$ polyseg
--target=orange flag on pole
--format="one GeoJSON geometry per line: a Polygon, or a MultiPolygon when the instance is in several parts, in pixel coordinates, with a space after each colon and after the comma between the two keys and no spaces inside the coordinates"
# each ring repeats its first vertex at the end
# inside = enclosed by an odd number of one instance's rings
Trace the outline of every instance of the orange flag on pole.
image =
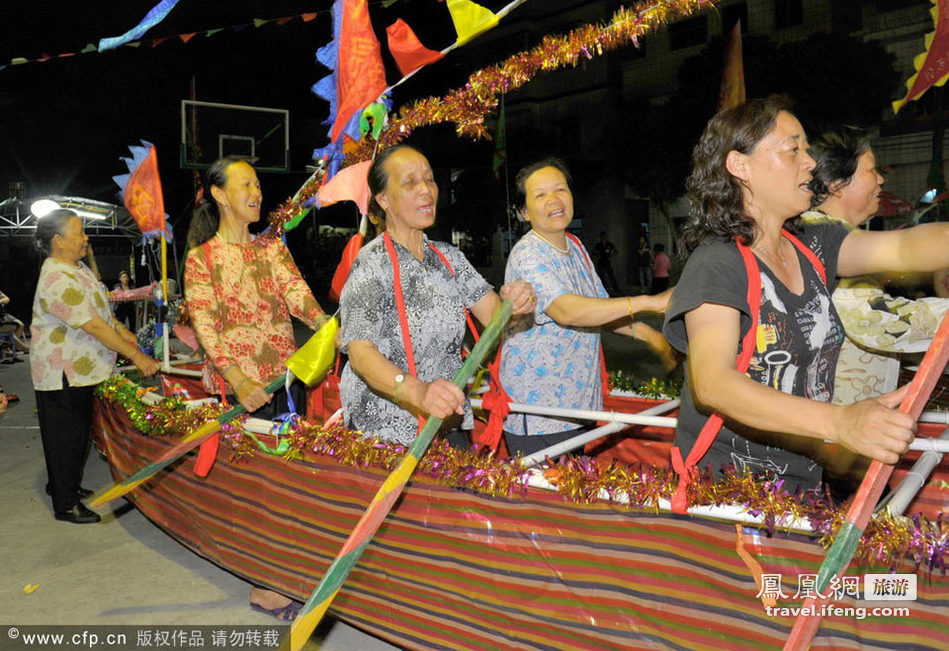
{"type": "Polygon", "coordinates": [[[735,107],[744,103],[746,99],[743,65],[741,31],[741,25],[740,20],[735,23],[725,51],[723,74],[719,94],[718,110],[735,107]]]}
{"type": "Polygon", "coordinates": [[[143,141],[141,146],[128,146],[133,158],[122,158],[129,169],[129,173],[113,177],[121,189],[124,203],[144,235],[148,236],[164,233],[168,236],[166,225],[162,190],[157,162],[157,151],[153,144],[143,141]]]}
{"type": "Polygon", "coordinates": [[[375,36],[370,20],[367,0],[336,0],[333,6],[334,40],[316,53],[318,60],[334,72],[314,84],[313,91],[330,102],[330,141],[336,143],[344,132],[357,141],[359,112],[377,99],[387,86],[379,43],[375,36]]]}

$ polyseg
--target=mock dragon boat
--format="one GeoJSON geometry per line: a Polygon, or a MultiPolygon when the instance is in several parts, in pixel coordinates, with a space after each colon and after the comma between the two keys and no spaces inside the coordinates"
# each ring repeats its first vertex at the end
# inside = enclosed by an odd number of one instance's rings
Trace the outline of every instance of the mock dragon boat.
{"type": "MultiPolygon", "coordinates": [[[[788,637],[804,597],[802,577],[815,576],[824,559],[824,547],[844,521],[844,510],[826,499],[789,497],[778,484],[735,475],[714,483],[707,478],[690,484],[690,515],[673,515],[668,508],[677,480],[668,463],[672,429],[638,425],[587,446],[588,455],[532,470],[493,455],[432,446],[331,606],[336,617],[406,648],[485,649],[780,648],[788,637]]],[[[227,424],[213,460],[192,451],[127,495],[148,518],[192,550],[254,583],[304,600],[312,593],[377,491],[406,449],[336,427],[304,426],[252,437],[227,424]]],[[[916,577],[916,599],[909,601],[867,601],[845,590],[825,615],[812,649],[949,649],[949,578],[945,574],[949,464],[941,462],[908,507],[909,517],[881,515],[869,523],[846,577],[901,572],[916,577]]],[[[473,74],[465,86],[447,95],[403,106],[382,129],[386,112],[375,90],[366,109],[377,131],[345,153],[339,140],[324,149],[326,168],[368,160],[379,146],[394,146],[420,126],[452,121],[459,135],[478,137],[486,132],[484,116],[498,107],[498,97],[525,84],[535,73],[573,65],[617,48],[712,4],[703,0],[686,0],[618,10],[608,25],[585,25],[473,74]]],[[[177,439],[218,415],[215,406],[189,411],[180,397],[146,405],[141,388],[120,377],[102,385],[95,409],[95,438],[119,482],[171,451],[177,439]]],[[[314,203],[328,205],[331,194],[323,167],[270,217],[274,236],[292,229],[314,203]]],[[[614,396],[607,408],[634,413],[656,405],[655,400],[614,396]]],[[[334,391],[326,386],[311,396],[311,413],[331,414],[334,391]]],[[[904,457],[890,483],[912,474],[913,453],[904,457]]],[[[939,426],[923,425],[923,436],[938,435],[939,426]]],[[[467,30],[459,45],[478,32],[467,30]]]]}
{"type": "MultiPolygon", "coordinates": [[[[330,608],[338,618],[402,647],[417,649],[480,649],[781,648],[800,608],[800,576],[815,575],[826,553],[821,543],[842,520],[843,511],[824,500],[803,501],[745,476],[694,483],[690,503],[707,504],[706,515],[673,515],[666,509],[676,481],[666,462],[673,432],[669,428],[636,426],[586,447],[589,454],[533,471],[492,455],[433,445],[330,608]],[[770,576],[785,597],[766,594],[770,576]]],[[[305,601],[405,448],[335,426],[284,427],[284,433],[248,435],[236,426],[224,426],[213,467],[205,478],[194,473],[197,453],[191,452],[127,496],[142,513],[188,548],[249,581],[305,601]]],[[[899,572],[918,576],[915,601],[867,601],[844,595],[834,603],[811,649],[949,649],[949,578],[945,574],[949,465],[944,460],[910,506],[911,518],[881,517],[871,521],[848,577],[899,572]]],[[[206,407],[191,411],[179,397],[148,406],[138,386],[118,375],[101,387],[95,408],[95,439],[119,482],[170,449],[179,434],[207,418],[206,407]]],[[[607,408],[633,413],[658,404],[654,399],[613,396],[607,408]]],[[[310,408],[329,413],[336,404],[332,386],[324,386],[310,398],[310,408]]],[[[175,388],[196,398],[197,382],[174,378],[175,388]]],[[[894,476],[905,475],[916,453],[909,453],[894,476]]],[[[921,425],[921,435],[937,434],[941,426],[921,425]]]]}

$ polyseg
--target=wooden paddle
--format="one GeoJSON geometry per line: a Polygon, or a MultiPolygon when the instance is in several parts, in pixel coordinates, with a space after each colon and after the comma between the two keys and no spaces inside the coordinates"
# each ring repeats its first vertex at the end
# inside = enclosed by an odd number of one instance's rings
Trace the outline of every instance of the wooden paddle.
{"type": "MultiPolygon", "coordinates": [[[[93,507],[101,506],[110,501],[123,496],[196,447],[219,430],[221,426],[246,412],[245,408],[238,403],[233,408],[222,414],[214,421],[206,423],[180,440],[157,459],[146,465],[124,480],[99,491],[90,498],[89,505],[93,507]]],[[[263,389],[270,395],[278,390],[285,383],[285,375],[280,375],[269,382],[263,389]]]]}
{"type": "MultiPolygon", "coordinates": [[[[378,491],[318,585],[311,594],[293,623],[290,632],[290,646],[293,651],[299,651],[310,637],[334,598],[403,490],[412,473],[427,449],[442,422],[441,418],[430,417],[427,421],[396,469],[388,477],[378,491]]],[[[454,378],[453,383],[463,390],[499,336],[512,313],[512,304],[508,301],[504,301],[484,330],[479,340],[454,378]]]]}
{"type": "MultiPolygon", "coordinates": [[[[220,426],[247,412],[243,405],[237,404],[214,421],[206,423],[180,440],[157,459],[148,464],[123,481],[114,484],[97,492],[89,501],[90,506],[96,507],[123,496],[196,447],[219,430],[220,426]]],[[[335,316],[325,315],[316,325],[315,331],[306,344],[293,354],[287,362],[288,367],[309,386],[322,377],[333,361],[334,343],[337,324],[335,316]]],[[[281,374],[264,386],[264,391],[271,395],[285,383],[285,375],[281,374]]]]}
{"type": "MultiPolygon", "coordinates": [[[[894,467],[873,460],[848,511],[847,516],[821,566],[816,583],[816,593],[823,593],[833,576],[838,575],[846,569],[852,559],[870,518],[894,467]]],[[[949,358],[949,314],[943,320],[912,381],[899,410],[918,419],[949,358]]],[[[818,614],[818,599],[812,596],[807,598],[784,647],[785,651],[804,650],[810,645],[820,626],[823,616],[818,614]]]]}

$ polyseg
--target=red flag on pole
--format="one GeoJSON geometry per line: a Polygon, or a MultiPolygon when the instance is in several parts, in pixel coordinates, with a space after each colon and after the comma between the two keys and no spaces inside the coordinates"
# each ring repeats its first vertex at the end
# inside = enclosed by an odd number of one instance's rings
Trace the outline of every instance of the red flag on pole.
{"type": "Polygon", "coordinates": [[[914,58],[914,66],[918,72],[906,82],[908,91],[905,97],[893,103],[894,114],[909,102],[918,99],[933,85],[940,86],[944,85],[949,76],[949,5],[949,1],[945,0],[934,1],[934,5],[931,9],[935,30],[926,36],[926,51],[914,58]]]}
{"type": "Polygon", "coordinates": [[[353,263],[360,250],[364,240],[363,233],[357,233],[351,237],[344,250],[339,264],[332,278],[330,290],[328,294],[329,299],[334,302],[338,302],[353,263]]]}
{"type": "Polygon", "coordinates": [[[441,52],[432,50],[425,47],[420,41],[409,25],[400,18],[386,28],[389,50],[395,60],[402,75],[406,76],[415,70],[440,59],[445,55],[441,52]]]}

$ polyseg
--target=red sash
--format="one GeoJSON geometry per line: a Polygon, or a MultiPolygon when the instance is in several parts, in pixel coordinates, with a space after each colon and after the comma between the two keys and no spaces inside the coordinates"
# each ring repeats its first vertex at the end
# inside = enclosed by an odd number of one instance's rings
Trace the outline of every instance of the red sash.
{"type": "MultiPolygon", "coordinates": [[[[709,450],[723,424],[723,417],[715,412],[707,420],[689,454],[684,461],[679,447],[671,447],[671,459],[673,467],[679,477],[677,489],[671,501],[672,511],[683,514],[687,512],[687,487],[697,472],[697,464],[709,450]]],[[[737,370],[742,373],[746,372],[755,347],[761,301],[761,292],[760,271],[756,260],[749,247],[735,239],[743,261],[748,279],[747,299],[752,322],[742,341],[736,364],[737,370]]],[[[827,281],[825,267],[816,254],[786,230],[782,230],[782,235],[794,244],[815,268],[825,285],[827,281]]]]}

